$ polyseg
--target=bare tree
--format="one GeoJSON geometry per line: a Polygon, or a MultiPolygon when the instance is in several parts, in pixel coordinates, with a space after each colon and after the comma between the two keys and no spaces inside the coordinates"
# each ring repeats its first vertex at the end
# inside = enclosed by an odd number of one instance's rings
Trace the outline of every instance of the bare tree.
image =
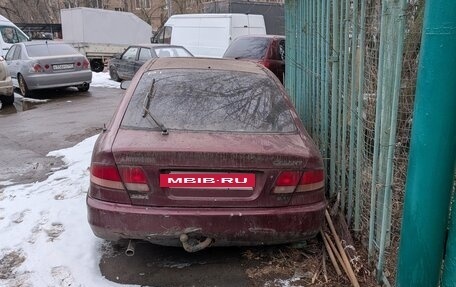
{"type": "Polygon", "coordinates": [[[202,11],[202,1],[200,0],[171,0],[173,4],[173,14],[197,13],[202,11]]]}

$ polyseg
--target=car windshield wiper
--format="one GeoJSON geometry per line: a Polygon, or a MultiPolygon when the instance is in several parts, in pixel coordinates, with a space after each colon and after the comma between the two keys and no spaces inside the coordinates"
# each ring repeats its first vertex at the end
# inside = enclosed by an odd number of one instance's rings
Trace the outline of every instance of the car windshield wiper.
{"type": "Polygon", "coordinates": [[[154,94],[155,79],[153,79],[151,87],[148,93],[144,99],[143,108],[143,112],[142,117],[145,118],[148,114],[151,118],[161,130],[162,131],[162,135],[167,135],[169,134],[167,129],[164,125],[164,124],[159,121],[150,111],[149,109],[150,101],[154,94]]]}

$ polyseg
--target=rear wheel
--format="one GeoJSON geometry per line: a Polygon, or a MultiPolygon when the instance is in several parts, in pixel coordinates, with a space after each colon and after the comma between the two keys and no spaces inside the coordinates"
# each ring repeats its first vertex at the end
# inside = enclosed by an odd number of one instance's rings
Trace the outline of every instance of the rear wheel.
{"type": "Polygon", "coordinates": [[[31,96],[32,92],[29,90],[24,78],[20,73],[18,76],[18,80],[19,88],[21,92],[22,96],[27,97],[31,96]]]}
{"type": "Polygon", "coordinates": [[[84,83],[84,84],[77,86],[77,89],[81,92],[85,92],[89,90],[90,86],[90,84],[88,83],[84,83]]]}
{"type": "Polygon", "coordinates": [[[111,79],[115,81],[120,82],[121,80],[121,79],[118,74],[116,68],[113,66],[112,65],[109,69],[109,74],[111,79]]]}
{"type": "Polygon", "coordinates": [[[102,60],[100,59],[93,59],[90,61],[91,69],[92,71],[97,72],[102,72],[104,69],[104,64],[102,60]]]}

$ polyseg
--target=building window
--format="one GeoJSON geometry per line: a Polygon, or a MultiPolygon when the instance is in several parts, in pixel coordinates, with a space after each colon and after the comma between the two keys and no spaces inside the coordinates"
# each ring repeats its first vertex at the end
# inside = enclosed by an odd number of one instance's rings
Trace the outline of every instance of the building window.
{"type": "Polygon", "coordinates": [[[122,7],[117,7],[113,9],[116,11],[124,11],[126,10],[122,7]]]}
{"type": "Polygon", "coordinates": [[[150,9],[151,7],[150,0],[135,0],[136,8],[137,9],[150,9]]]}

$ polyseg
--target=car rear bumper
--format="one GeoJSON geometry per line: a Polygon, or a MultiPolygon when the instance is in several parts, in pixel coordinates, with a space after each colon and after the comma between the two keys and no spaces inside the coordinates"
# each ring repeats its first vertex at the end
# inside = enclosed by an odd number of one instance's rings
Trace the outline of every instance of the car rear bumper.
{"type": "Polygon", "coordinates": [[[13,91],[13,85],[11,77],[7,77],[5,80],[1,81],[0,82],[0,95],[5,96],[14,96],[13,91]]]}
{"type": "Polygon", "coordinates": [[[57,73],[47,74],[43,73],[29,74],[25,79],[29,90],[34,90],[38,89],[57,88],[62,87],[77,86],[86,83],[91,83],[92,77],[92,72],[89,70],[84,70],[82,71],[78,71],[63,73],[57,73]]]}
{"type": "Polygon", "coordinates": [[[216,246],[241,245],[262,245],[287,243],[300,241],[315,236],[320,229],[324,219],[325,201],[305,206],[295,206],[276,208],[242,208],[237,209],[229,208],[173,208],[136,206],[104,202],[87,196],[88,220],[95,235],[101,238],[116,241],[122,239],[139,239],[149,241],[153,243],[170,246],[181,246],[179,236],[184,233],[197,238],[212,238],[216,246]]]}

